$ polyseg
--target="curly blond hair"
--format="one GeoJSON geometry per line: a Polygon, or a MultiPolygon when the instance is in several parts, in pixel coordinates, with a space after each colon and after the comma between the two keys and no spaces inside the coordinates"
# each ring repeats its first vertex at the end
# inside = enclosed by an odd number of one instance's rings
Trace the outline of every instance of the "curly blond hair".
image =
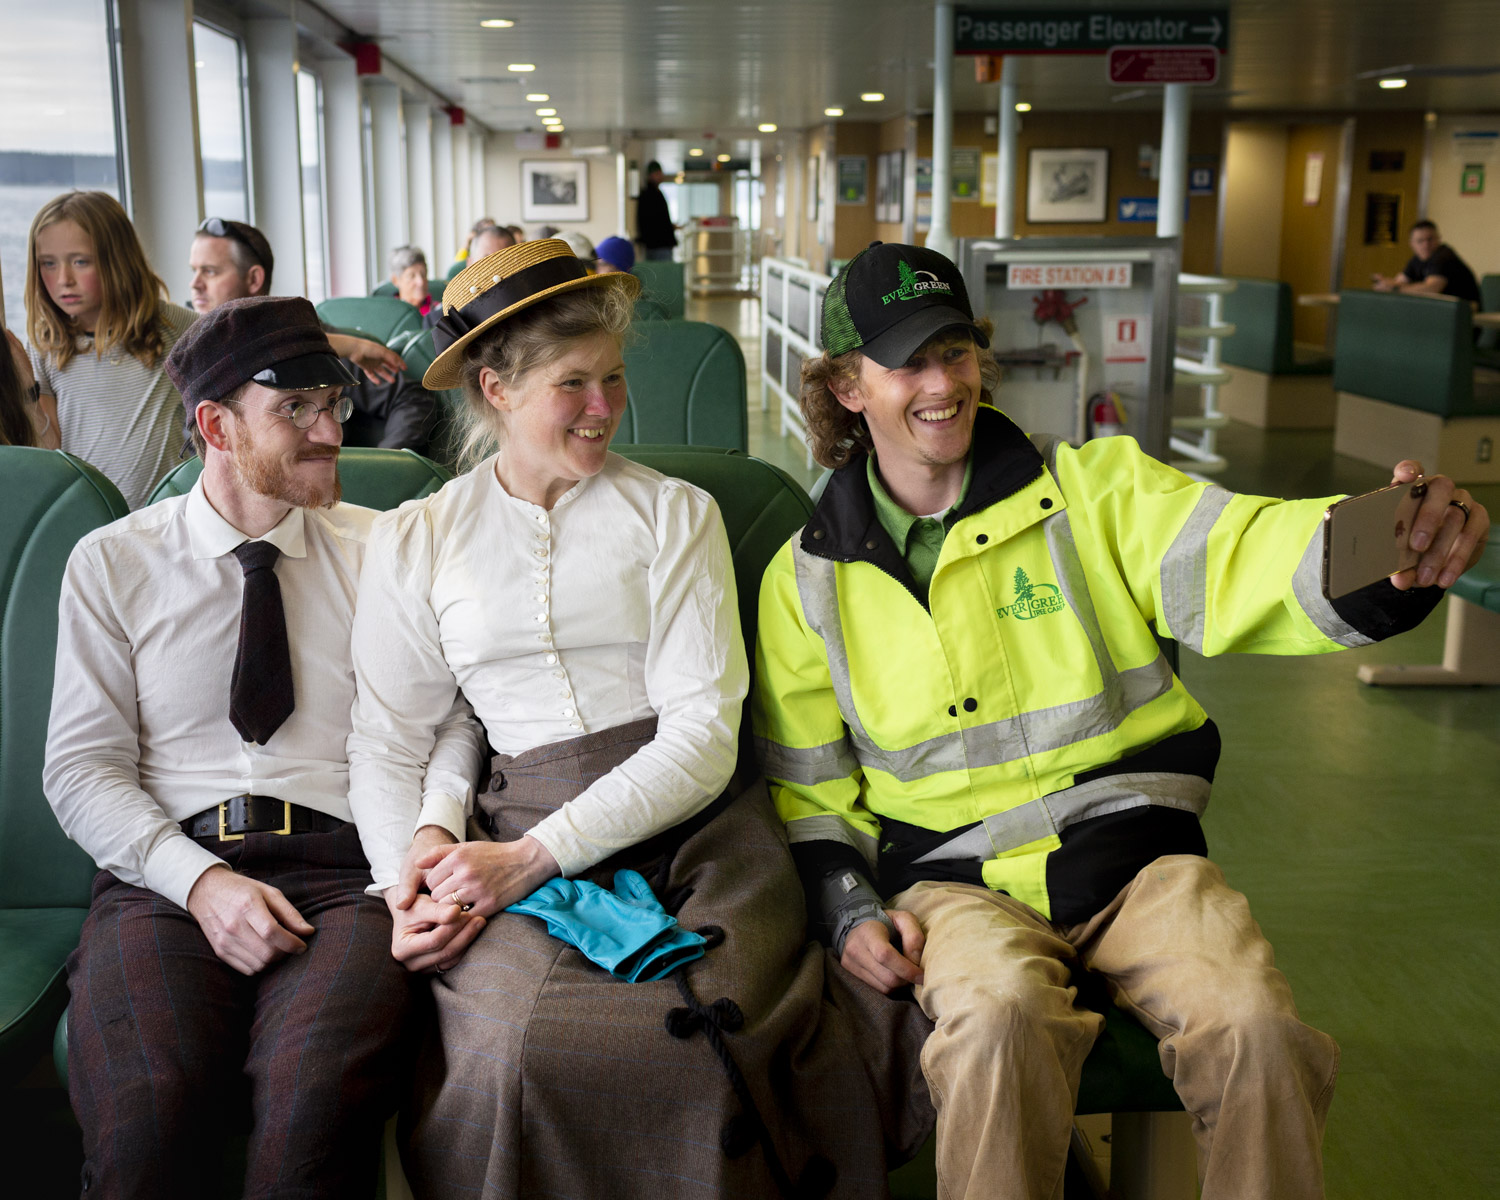
{"type": "MultiPolygon", "coordinates": [[[[864,356],[858,349],[835,356],[823,355],[804,361],[801,370],[799,402],[806,426],[813,458],[822,466],[835,469],[841,468],[862,454],[872,455],[874,447],[862,415],[845,408],[836,395],[836,390],[850,391],[857,388],[864,356]]],[[[993,355],[976,347],[982,388],[981,403],[991,404],[1000,382],[1001,370],[993,355]]],[[[986,317],[977,319],[973,324],[988,338],[993,330],[993,323],[986,317]]]]}

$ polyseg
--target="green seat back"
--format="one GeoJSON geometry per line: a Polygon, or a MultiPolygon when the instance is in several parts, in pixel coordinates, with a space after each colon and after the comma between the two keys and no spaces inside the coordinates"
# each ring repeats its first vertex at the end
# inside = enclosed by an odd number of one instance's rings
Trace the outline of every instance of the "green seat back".
{"type": "Polygon", "coordinates": [[[1452,585],[1450,591],[1469,602],[1492,611],[1500,612],[1500,539],[1492,538],[1478,562],[1452,585]]]}
{"type": "Polygon", "coordinates": [[[1471,312],[1468,303],[1447,298],[1361,291],[1340,292],[1334,375],[1335,389],[1447,417],[1500,412],[1500,406],[1490,397],[1477,404],[1473,380],[1474,359],[1471,312]]]}
{"type": "Polygon", "coordinates": [[[440,302],[446,287],[446,278],[430,278],[428,285],[429,294],[435,303],[440,302]]]}
{"type": "MultiPolygon", "coordinates": [[[[453,476],[448,470],[410,450],[397,450],[368,447],[344,447],[339,457],[339,474],[343,487],[343,499],[350,503],[380,510],[392,509],[405,501],[432,494],[453,476]]],[[[182,463],[160,482],[147,500],[148,504],[189,492],[201,473],[202,461],[195,457],[182,463]]]]}
{"type": "Polygon", "coordinates": [[[1223,319],[1235,326],[1235,332],[1223,341],[1222,359],[1225,363],[1270,374],[1317,374],[1331,372],[1332,362],[1326,355],[1300,355],[1293,342],[1293,296],[1289,284],[1279,280],[1239,277],[1234,280],[1237,287],[1223,297],[1223,319]]]}
{"type": "MultiPolygon", "coordinates": [[[[1488,313],[1500,312],[1500,274],[1485,274],[1480,280],[1481,311],[1488,313]]],[[[1476,340],[1477,348],[1488,351],[1493,351],[1500,346],[1500,329],[1486,326],[1482,329],[1476,340]]]]}
{"type": "Polygon", "coordinates": [[[670,315],[664,305],[654,297],[643,293],[636,301],[633,312],[633,320],[637,321],[648,320],[670,320],[670,315]]]}
{"type": "Polygon", "coordinates": [[[637,262],[630,272],[642,281],[643,290],[642,294],[658,303],[665,311],[668,318],[676,319],[685,316],[685,263],[669,261],[642,261],[637,262]]]}
{"type": "Polygon", "coordinates": [[[54,671],[60,587],[67,559],[76,542],[89,532],[129,513],[116,487],[95,469],[66,453],[0,445],[0,478],[4,499],[0,506],[0,709],[0,908],[39,908],[87,905],[95,868],[91,858],[65,836],[43,794],[41,782],[54,671]]]}
{"type": "Polygon", "coordinates": [[[467,258],[460,260],[455,260],[446,271],[445,280],[450,281],[464,269],[469,265],[467,258]]]}
{"type": "Polygon", "coordinates": [[[394,296],[377,295],[366,297],[341,297],[325,300],[316,306],[319,317],[325,323],[338,329],[353,332],[388,345],[399,335],[422,329],[422,317],[417,309],[394,296]]]}
{"type": "Polygon", "coordinates": [[[734,567],[741,620],[747,651],[753,658],[759,590],[762,575],[777,551],[810,517],[814,507],[804,491],[786,472],[763,460],[720,448],[677,445],[621,445],[617,452],[664,474],[685,480],[713,495],[723,516],[734,567]]]}
{"type": "Polygon", "coordinates": [[[660,443],[748,448],[748,415],[745,359],[736,340],[724,329],[701,321],[646,321],[633,328],[623,352],[630,400],[615,439],[617,443],[660,443]]]}
{"type": "Polygon", "coordinates": [[[380,296],[394,297],[398,295],[398,290],[395,284],[389,280],[385,280],[380,283],[372,290],[371,295],[380,296]]]}

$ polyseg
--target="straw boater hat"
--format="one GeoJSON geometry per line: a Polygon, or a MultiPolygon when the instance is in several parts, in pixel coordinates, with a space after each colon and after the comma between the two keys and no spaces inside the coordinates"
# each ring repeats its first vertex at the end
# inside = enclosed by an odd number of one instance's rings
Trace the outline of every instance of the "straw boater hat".
{"type": "Polygon", "coordinates": [[[640,281],[632,275],[615,273],[594,276],[563,240],[554,238],[530,241],[498,251],[467,266],[445,286],[442,303],[442,316],[432,330],[437,357],[423,376],[422,385],[432,391],[459,387],[465,348],[477,337],[512,315],[548,297],[585,287],[611,286],[624,288],[632,298],[640,293],[640,281]]]}

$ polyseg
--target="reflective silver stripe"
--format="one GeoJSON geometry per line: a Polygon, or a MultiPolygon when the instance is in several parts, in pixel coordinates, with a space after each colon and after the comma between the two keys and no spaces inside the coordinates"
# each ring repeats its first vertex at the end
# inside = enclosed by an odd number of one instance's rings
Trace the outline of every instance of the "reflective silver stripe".
{"type": "Polygon", "coordinates": [[[907,784],[938,773],[991,767],[1054,750],[1114,731],[1128,715],[1171,690],[1174,676],[1165,658],[1160,654],[1149,664],[1121,672],[1116,669],[1099,625],[1066,512],[1044,519],[1044,530],[1059,587],[1093,647],[1102,690],[1091,697],[936,736],[907,748],[889,749],[877,745],[866,732],[854,707],[847,655],[838,608],[834,563],[794,548],[797,582],[805,619],[825,643],[832,686],[860,766],[886,773],[907,784]]]}
{"type": "Polygon", "coordinates": [[[1209,486],[1200,497],[1199,501],[1163,558],[1160,575],[1164,614],[1172,638],[1198,652],[1203,652],[1206,627],[1206,599],[1208,568],[1208,538],[1214,525],[1233,497],[1232,493],[1218,486],[1209,486]]]}
{"type": "Polygon", "coordinates": [[[1056,461],[1058,448],[1065,443],[1065,439],[1059,436],[1040,433],[1033,433],[1028,436],[1033,445],[1043,457],[1047,469],[1051,474],[1056,475],[1056,461]]]}
{"type": "Polygon", "coordinates": [[[808,787],[836,780],[850,778],[860,767],[847,735],[834,742],[807,748],[791,747],[760,737],[753,740],[764,775],[808,787]]]}
{"type": "Polygon", "coordinates": [[[1008,811],[992,815],[914,861],[919,864],[940,861],[963,860],[985,860],[1056,833],[1071,825],[1098,816],[1149,806],[1168,807],[1201,815],[1207,808],[1210,790],[1208,781],[1196,775],[1156,772],[1113,775],[1056,792],[1008,811]]]}
{"type": "Polygon", "coordinates": [[[858,851],[871,866],[876,862],[878,843],[877,839],[855,828],[840,817],[830,814],[822,814],[789,820],[785,825],[789,843],[816,841],[833,841],[849,845],[858,851]]]}
{"type": "Polygon", "coordinates": [[[1322,592],[1322,576],[1325,530],[1324,523],[1320,522],[1294,573],[1293,590],[1298,603],[1320,633],[1340,646],[1351,648],[1371,644],[1374,639],[1360,632],[1342,619],[1322,592]]]}

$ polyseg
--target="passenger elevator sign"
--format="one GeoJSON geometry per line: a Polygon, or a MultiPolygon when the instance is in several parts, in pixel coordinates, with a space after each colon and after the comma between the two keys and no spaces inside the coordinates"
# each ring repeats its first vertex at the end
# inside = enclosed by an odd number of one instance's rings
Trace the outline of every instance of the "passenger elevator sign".
{"type": "Polygon", "coordinates": [[[1040,9],[1020,10],[961,7],[956,10],[954,28],[954,53],[975,55],[1032,54],[1104,54],[1118,46],[1145,47],[1210,47],[1222,54],[1228,50],[1229,9],[1137,9],[1112,11],[1040,9]]]}

